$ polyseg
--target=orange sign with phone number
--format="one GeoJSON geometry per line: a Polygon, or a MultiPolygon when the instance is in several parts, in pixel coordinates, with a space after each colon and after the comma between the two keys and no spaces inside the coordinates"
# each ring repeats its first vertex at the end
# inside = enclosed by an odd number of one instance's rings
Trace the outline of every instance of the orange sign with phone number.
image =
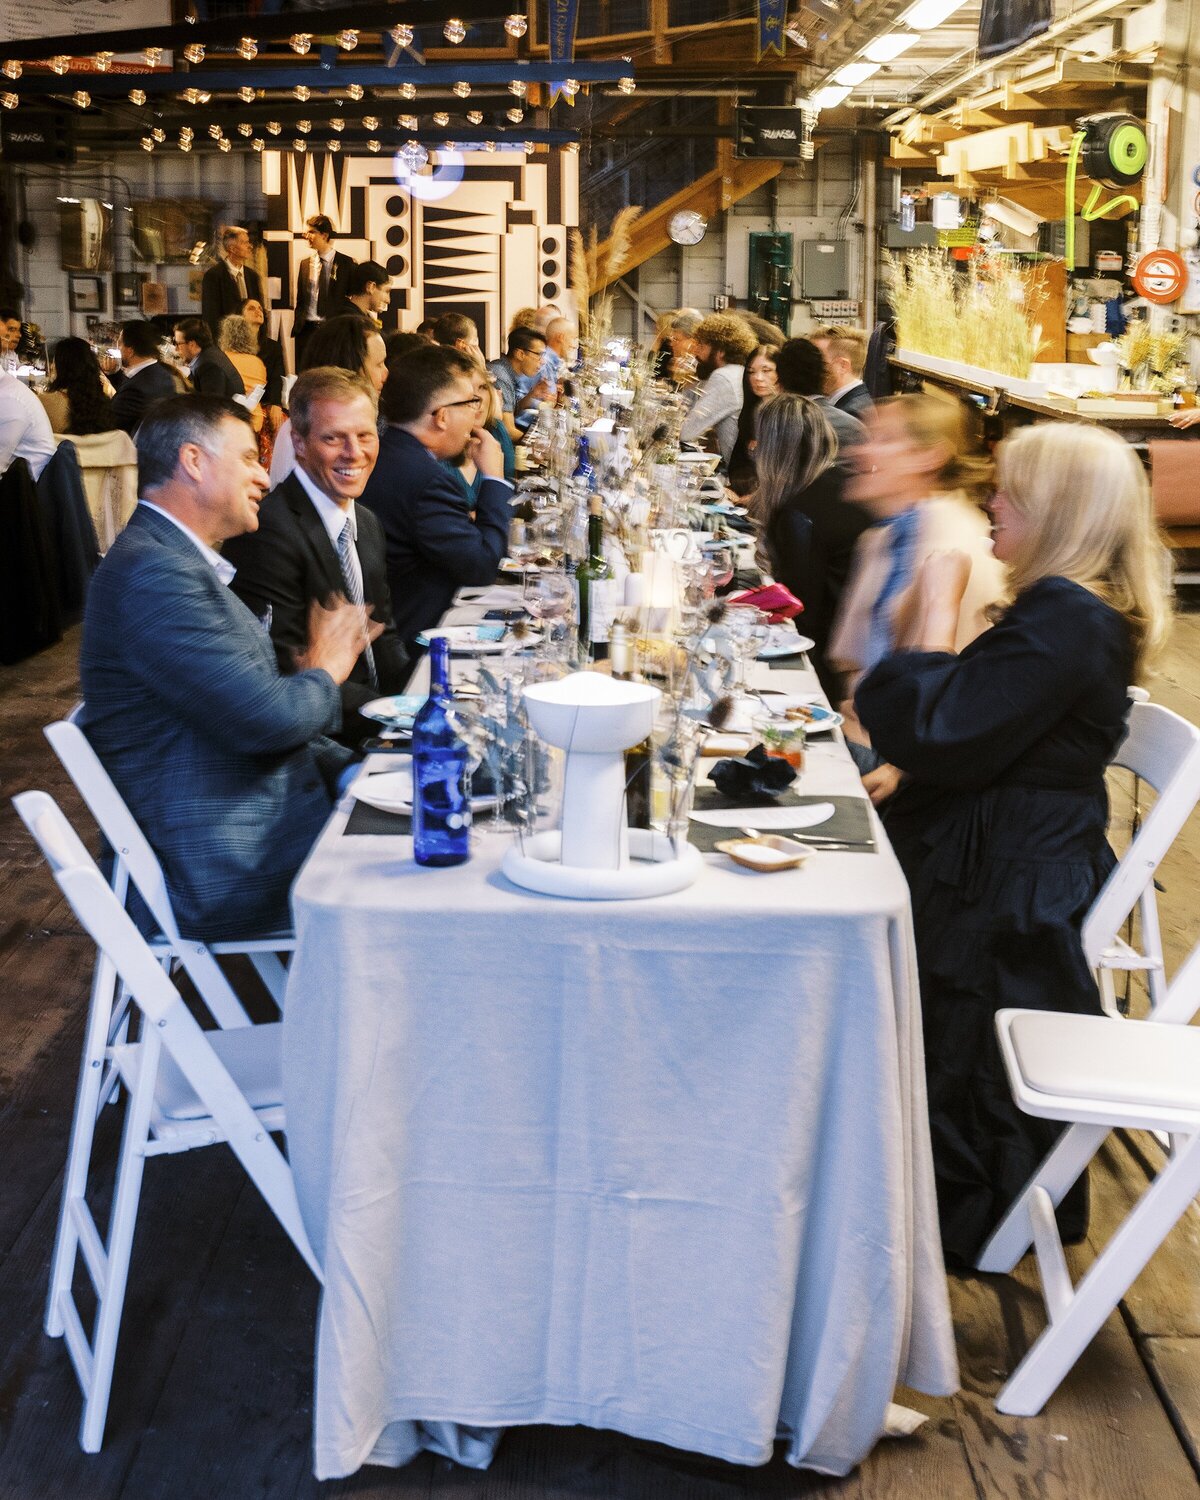
{"type": "Polygon", "coordinates": [[[1178,299],[1188,282],[1188,272],[1184,259],[1173,250],[1159,249],[1144,253],[1135,264],[1132,275],[1133,284],[1138,293],[1148,301],[1161,305],[1172,303],[1178,299]]]}

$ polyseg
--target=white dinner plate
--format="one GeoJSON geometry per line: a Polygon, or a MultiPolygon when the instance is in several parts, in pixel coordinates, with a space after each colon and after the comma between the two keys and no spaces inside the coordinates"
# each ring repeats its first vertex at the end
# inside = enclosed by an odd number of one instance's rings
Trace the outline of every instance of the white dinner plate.
{"type": "Polygon", "coordinates": [[[797,634],[788,626],[790,634],[786,639],[774,635],[758,654],[757,659],[763,661],[788,657],[811,651],[816,643],[810,638],[797,634]]]}
{"type": "Polygon", "coordinates": [[[428,646],[431,636],[442,635],[448,639],[451,654],[474,656],[497,655],[522,649],[532,644],[538,633],[529,628],[520,642],[515,640],[506,632],[500,639],[480,639],[480,630],[489,631],[495,627],[472,624],[465,625],[431,626],[416,637],[418,644],[428,646]]]}
{"type": "MultiPolygon", "coordinates": [[[[356,799],[380,810],[411,815],[413,790],[411,761],[406,761],[394,771],[371,774],[359,777],[350,788],[352,794],[356,799]]],[[[495,797],[472,797],[471,802],[472,810],[480,810],[494,806],[495,797]]]]}
{"type": "Polygon", "coordinates": [[[360,714],[378,722],[399,728],[411,728],[415,715],[425,701],[425,697],[420,694],[402,694],[379,698],[367,703],[359,709],[360,714]]]}
{"type": "Polygon", "coordinates": [[[691,813],[692,820],[711,826],[742,828],[750,826],[760,829],[780,830],[814,827],[831,819],[837,809],[831,801],[805,805],[722,809],[691,813]]]}
{"type": "Polygon", "coordinates": [[[843,724],[844,719],[841,714],[825,706],[802,694],[793,696],[777,696],[768,694],[761,700],[763,708],[767,708],[771,714],[780,716],[789,708],[802,707],[808,710],[813,716],[812,720],[805,723],[806,736],[810,736],[831,731],[843,724]]]}

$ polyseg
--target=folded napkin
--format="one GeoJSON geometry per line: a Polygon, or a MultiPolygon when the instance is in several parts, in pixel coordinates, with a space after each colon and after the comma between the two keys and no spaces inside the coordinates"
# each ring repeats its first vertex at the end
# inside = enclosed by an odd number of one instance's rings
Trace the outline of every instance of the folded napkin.
{"type": "Polygon", "coordinates": [[[804,605],[781,583],[773,583],[742,594],[729,597],[726,602],[732,607],[742,606],[757,608],[767,613],[771,624],[780,624],[792,619],[804,611],[804,605]]]}
{"type": "Polygon", "coordinates": [[[781,758],[768,756],[763,745],[758,743],[744,757],[720,760],[710,770],[709,779],[721,794],[738,803],[747,805],[772,799],[787,789],[796,778],[796,770],[781,758]]]}

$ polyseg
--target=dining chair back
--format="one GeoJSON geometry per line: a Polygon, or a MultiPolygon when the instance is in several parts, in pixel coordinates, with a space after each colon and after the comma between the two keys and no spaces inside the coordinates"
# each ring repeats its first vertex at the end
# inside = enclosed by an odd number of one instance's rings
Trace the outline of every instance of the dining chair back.
{"type": "Polygon", "coordinates": [[[85,1452],[98,1452],[102,1442],[145,1160],[151,1156],[179,1153],[217,1143],[229,1145],[318,1280],[321,1270],[304,1229],[289,1163],[270,1136],[284,1127],[279,1024],[204,1031],[52,798],[42,792],[26,792],[13,799],[16,810],[39,845],[72,911],[118,976],[141,1022],[134,1041],[129,1027],[120,1040],[108,1041],[104,1017],[95,1013],[88,1019],[128,1094],[106,1241],[102,1236],[87,1201],[94,1105],[84,1100],[94,1068],[85,1067],[80,1077],[61,1217],[74,1227],[70,1275],[54,1288],[46,1320],[47,1333],[64,1337],[85,1397],[80,1442],[85,1452]],[[90,1339],[76,1303],[73,1284],[79,1253],[95,1291],[96,1307],[90,1339]],[[87,1134],[87,1151],[76,1152],[75,1133],[87,1134]]]}
{"type": "Polygon", "coordinates": [[[1200,948],[1198,944],[1174,977],[1156,1013],[1148,1021],[1028,1010],[1003,1010],[996,1016],[997,1035],[1014,1099],[1022,1112],[1068,1125],[990,1239],[976,1265],[981,1272],[1009,1272],[1032,1244],[1037,1256],[1049,1321],[996,1398],[1000,1412],[1030,1416],[1040,1411],[1170,1231],[1200,1191],[1200,1030],[1186,1024],[1200,1008],[1200,948]],[[1054,1212],[1110,1132],[1118,1127],[1169,1135],[1172,1147],[1164,1163],[1077,1285],[1072,1286],[1054,1212]]]}
{"type": "Polygon", "coordinates": [[[79,461],[88,507],[100,552],[106,552],[130,518],[137,504],[137,453],[132,439],[125,431],[117,431],[88,435],[65,434],[55,441],[73,443],[79,461]]]}
{"type": "Polygon", "coordinates": [[[1112,764],[1131,771],[1156,791],[1157,799],[1093,903],[1083,923],[1082,942],[1089,962],[1098,974],[1102,1007],[1109,1015],[1118,1015],[1113,975],[1118,971],[1140,970],[1146,974],[1152,1016],[1164,1000],[1167,989],[1155,888],[1155,872],[1200,799],[1200,729],[1159,703],[1133,702],[1128,718],[1128,732],[1112,764]],[[1141,952],[1121,936],[1121,928],[1136,907],[1139,913],[1141,952]]]}

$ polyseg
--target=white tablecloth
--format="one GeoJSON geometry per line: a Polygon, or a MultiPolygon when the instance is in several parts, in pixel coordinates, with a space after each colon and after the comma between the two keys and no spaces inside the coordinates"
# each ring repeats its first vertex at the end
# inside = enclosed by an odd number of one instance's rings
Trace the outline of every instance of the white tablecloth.
{"type": "MultiPolygon", "coordinates": [[[[349,802],[336,813],[294,886],[297,941],[283,1018],[289,1149],[306,1224],[326,1275],[319,1325],[315,1403],[315,1474],[345,1476],[366,1461],[402,1465],[424,1446],[485,1465],[500,1427],[526,1423],[586,1423],[751,1465],[768,1461],[778,1434],[793,1464],[844,1474],[872,1449],[897,1382],[944,1395],[958,1383],[938,1234],[927,1126],[919,1008],[906,885],[891,853],[817,853],[799,870],[760,877],[711,855],[692,889],[646,902],[578,903],[518,891],[498,871],[506,837],[487,835],[470,864],[447,870],[418,869],[404,836],[342,836],[349,802]]],[[[860,789],[843,746],[813,748],[801,791],[848,794],[860,789]]]]}

